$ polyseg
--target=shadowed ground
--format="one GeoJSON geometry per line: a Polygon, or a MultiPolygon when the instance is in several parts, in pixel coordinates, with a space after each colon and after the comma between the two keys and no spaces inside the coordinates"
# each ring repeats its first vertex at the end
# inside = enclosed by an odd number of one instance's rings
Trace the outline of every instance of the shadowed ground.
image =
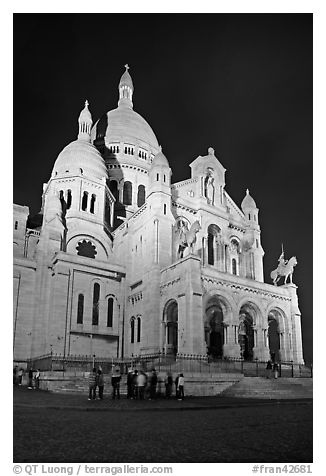
{"type": "Polygon", "coordinates": [[[280,462],[303,463],[312,462],[312,400],[282,401],[265,401],[215,397],[189,398],[182,402],[174,400],[140,401],[117,400],[89,401],[82,395],[64,395],[18,388],[14,390],[14,462],[206,462],[280,462]]]}

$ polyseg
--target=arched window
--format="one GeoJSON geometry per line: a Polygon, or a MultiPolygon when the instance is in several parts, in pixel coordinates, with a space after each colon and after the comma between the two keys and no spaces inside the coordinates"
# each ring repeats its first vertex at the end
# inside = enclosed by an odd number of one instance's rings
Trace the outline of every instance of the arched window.
{"type": "Polygon", "coordinates": [[[135,333],[135,319],[136,318],[132,317],[130,323],[131,328],[130,341],[132,343],[134,343],[135,333]]]}
{"type": "Polygon", "coordinates": [[[128,181],[124,183],[123,192],[123,204],[127,205],[131,205],[132,203],[132,186],[131,182],[128,181]]]}
{"type": "Polygon", "coordinates": [[[108,303],[107,312],[107,327],[113,327],[113,299],[111,296],[108,300],[107,305],[108,303]]]}
{"type": "Polygon", "coordinates": [[[17,230],[18,228],[18,221],[15,221],[14,229],[17,230]]]}
{"type": "Polygon", "coordinates": [[[99,319],[99,307],[100,289],[100,285],[97,283],[95,283],[93,289],[93,301],[92,320],[92,325],[98,325],[99,319]]]}
{"type": "Polygon", "coordinates": [[[156,179],[158,182],[159,180],[159,174],[157,172],[156,179]]]}
{"type": "Polygon", "coordinates": [[[118,185],[117,181],[113,180],[109,182],[109,188],[113,195],[116,200],[117,202],[118,200],[118,185]]]}
{"type": "Polygon", "coordinates": [[[232,274],[237,275],[237,264],[236,259],[233,258],[232,261],[232,274]]]}
{"type": "Polygon", "coordinates": [[[84,304],[84,296],[83,294],[79,294],[78,297],[77,314],[77,324],[83,324],[83,320],[84,304]]]}
{"type": "Polygon", "coordinates": [[[207,245],[208,247],[208,264],[213,265],[214,265],[214,236],[210,233],[208,233],[207,245]]]}
{"type": "Polygon", "coordinates": [[[72,194],[70,188],[67,192],[67,203],[66,208],[69,209],[70,209],[72,201],[72,194]]]}
{"type": "Polygon", "coordinates": [[[163,177],[163,181],[166,182],[166,175],[164,173],[163,177]]]}
{"type": "Polygon", "coordinates": [[[141,338],[141,317],[138,317],[137,320],[137,342],[140,342],[141,338]]]}
{"type": "Polygon", "coordinates": [[[210,224],[208,228],[207,246],[208,248],[208,264],[213,265],[215,264],[214,248],[216,245],[216,236],[217,238],[220,232],[220,228],[216,225],[214,224],[210,224]]]}
{"type": "Polygon", "coordinates": [[[137,206],[140,207],[145,203],[145,186],[143,185],[139,185],[138,187],[137,202],[137,206]]]}
{"type": "Polygon", "coordinates": [[[164,215],[166,215],[167,207],[166,209],[166,204],[164,204],[163,209],[164,215]]]}
{"type": "Polygon", "coordinates": [[[90,213],[94,214],[95,207],[96,195],[92,194],[91,196],[90,209],[90,213]]]}
{"type": "Polygon", "coordinates": [[[82,210],[85,211],[86,211],[87,207],[88,197],[88,192],[84,191],[82,199],[82,210]]]}

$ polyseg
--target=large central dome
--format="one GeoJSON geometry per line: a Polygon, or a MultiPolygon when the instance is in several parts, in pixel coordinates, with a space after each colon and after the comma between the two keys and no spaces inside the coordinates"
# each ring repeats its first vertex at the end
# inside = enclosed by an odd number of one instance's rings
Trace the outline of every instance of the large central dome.
{"type": "Polygon", "coordinates": [[[156,137],[152,129],[146,120],[139,114],[133,110],[133,104],[132,99],[134,90],[132,80],[128,71],[129,67],[126,64],[126,70],[121,77],[119,85],[119,96],[118,107],[106,113],[94,124],[91,135],[92,141],[103,141],[108,149],[118,143],[122,146],[132,146],[137,148],[141,148],[147,151],[149,155],[155,155],[159,150],[159,145],[156,137]]]}
{"type": "Polygon", "coordinates": [[[105,145],[108,147],[111,142],[129,142],[133,145],[138,145],[147,148],[149,147],[154,154],[159,150],[159,145],[156,137],[151,127],[143,117],[132,109],[119,106],[119,107],[104,114],[98,122],[94,126],[92,132],[92,141],[96,138],[103,137],[105,141],[105,145]]]}

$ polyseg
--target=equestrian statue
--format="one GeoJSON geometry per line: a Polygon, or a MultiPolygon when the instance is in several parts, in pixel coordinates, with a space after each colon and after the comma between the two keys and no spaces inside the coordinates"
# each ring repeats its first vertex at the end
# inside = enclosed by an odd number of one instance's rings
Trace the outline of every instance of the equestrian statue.
{"type": "Polygon", "coordinates": [[[284,259],[284,255],[283,246],[282,248],[282,252],[278,260],[279,264],[277,268],[270,273],[270,276],[273,281],[273,283],[276,287],[279,280],[283,275],[284,277],[284,284],[287,284],[288,277],[290,279],[290,283],[293,284],[292,277],[294,269],[294,268],[297,264],[297,260],[295,256],[291,257],[288,261],[284,259]]]}
{"type": "Polygon", "coordinates": [[[184,257],[184,252],[186,248],[189,248],[189,254],[193,254],[194,249],[194,245],[196,241],[196,234],[201,228],[200,224],[197,219],[191,226],[189,231],[187,228],[186,224],[182,221],[179,231],[177,256],[179,260],[184,257]]]}

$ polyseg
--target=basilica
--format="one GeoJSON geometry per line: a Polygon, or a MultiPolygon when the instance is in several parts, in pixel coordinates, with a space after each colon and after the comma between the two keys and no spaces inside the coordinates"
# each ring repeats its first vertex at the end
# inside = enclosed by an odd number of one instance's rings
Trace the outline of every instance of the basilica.
{"type": "Polygon", "coordinates": [[[172,170],[155,134],[145,119],[133,109],[134,86],[127,65],[118,85],[118,105],[93,123],[87,100],[76,122],[76,138],[61,151],[54,164],[48,182],[44,184],[39,222],[32,224],[28,207],[15,204],[13,214],[14,291],[13,296],[13,333],[14,361],[20,362],[52,352],[66,356],[83,355],[118,358],[161,353],[176,359],[180,356],[256,359],[266,362],[273,353],[278,360],[303,364],[301,320],[296,287],[292,282],[276,285],[264,281],[262,236],[257,205],[244,184],[244,197],[239,207],[225,191],[225,169],[211,147],[190,162],[191,176],[180,182],[171,183],[172,170]]]}

